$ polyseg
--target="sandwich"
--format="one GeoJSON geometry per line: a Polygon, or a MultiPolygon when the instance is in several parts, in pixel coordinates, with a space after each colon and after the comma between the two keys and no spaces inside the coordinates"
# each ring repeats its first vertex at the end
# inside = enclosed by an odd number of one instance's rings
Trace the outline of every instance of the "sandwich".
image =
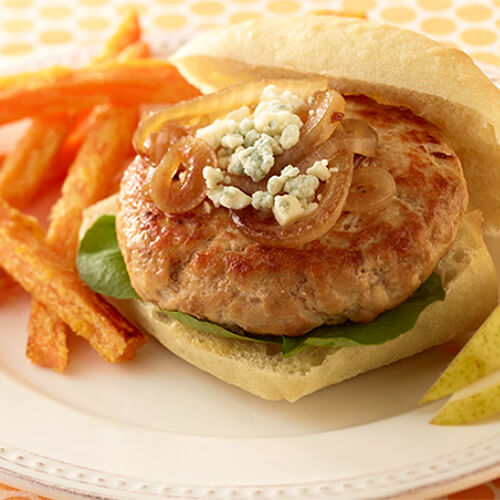
{"type": "Polygon", "coordinates": [[[86,210],[77,265],[83,280],[109,300],[129,320],[158,339],[170,351],[212,375],[265,399],[294,401],[314,391],[419,352],[477,328],[497,303],[496,271],[481,234],[500,229],[500,93],[465,54],[408,31],[361,20],[323,16],[255,20],[210,31],[187,43],[170,58],[186,79],[205,95],[146,115],[133,138],[137,156],[126,169],[118,195],[86,210]],[[108,266],[95,273],[95,261],[108,266]]]}

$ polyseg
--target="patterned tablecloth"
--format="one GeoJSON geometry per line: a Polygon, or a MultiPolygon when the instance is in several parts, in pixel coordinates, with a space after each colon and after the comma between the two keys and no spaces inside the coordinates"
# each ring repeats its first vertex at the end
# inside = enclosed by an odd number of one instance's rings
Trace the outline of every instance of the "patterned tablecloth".
{"type": "MultiPolygon", "coordinates": [[[[36,60],[76,46],[86,46],[102,43],[119,22],[121,12],[130,7],[135,7],[141,14],[141,22],[149,38],[172,40],[175,45],[193,33],[223,23],[236,22],[256,17],[328,11],[347,11],[353,13],[365,13],[369,19],[390,23],[419,32],[466,51],[480,63],[500,67],[500,0],[307,0],[146,0],[141,1],[113,0],[0,0],[0,69],[3,70],[36,60]]],[[[489,499],[500,498],[500,479],[490,483],[451,495],[449,499],[489,499]]],[[[9,487],[0,485],[0,500],[36,499],[41,498],[31,494],[13,490],[9,487]]]]}

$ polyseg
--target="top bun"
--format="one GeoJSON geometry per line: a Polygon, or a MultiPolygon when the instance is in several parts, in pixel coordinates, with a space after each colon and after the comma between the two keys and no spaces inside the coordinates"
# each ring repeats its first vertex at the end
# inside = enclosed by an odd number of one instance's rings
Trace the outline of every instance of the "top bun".
{"type": "Polygon", "coordinates": [[[462,163],[469,190],[471,205],[482,210],[488,231],[500,231],[500,91],[475,65],[470,57],[457,49],[451,48],[410,31],[357,19],[311,15],[298,18],[290,17],[254,20],[209,31],[191,41],[171,57],[172,61],[189,81],[206,93],[238,83],[266,78],[292,78],[307,75],[323,75],[329,77],[333,88],[343,93],[365,94],[383,103],[408,107],[416,114],[435,124],[447,135],[462,163]]]}

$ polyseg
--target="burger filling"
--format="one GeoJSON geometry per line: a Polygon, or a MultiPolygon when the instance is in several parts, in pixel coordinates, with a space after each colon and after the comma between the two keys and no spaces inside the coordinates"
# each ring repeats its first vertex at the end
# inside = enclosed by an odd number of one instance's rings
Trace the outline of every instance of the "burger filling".
{"type": "Polygon", "coordinates": [[[318,79],[248,83],[172,106],[145,118],[136,133],[134,142],[138,155],[125,174],[121,189],[116,235],[134,293],[181,321],[189,321],[192,327],[215,334],[282,343],[285,351],[292,352],[300,343],[292,337],[313,345],[353,345],[371,338],[376,344],[410,330],[422,309],[431,302],[443,298],[443,290],[432,271],[452,245],[467,203],[467,191],[459,161],[440,130],[405,109],[381,105],[363,96],[344,97],[328,87],[328,80],[318,79]],[[385,333],[365,333],[375,327],[380,322],[385,333]],[[401,306],[408,321],[401,321],[401,306]]]}

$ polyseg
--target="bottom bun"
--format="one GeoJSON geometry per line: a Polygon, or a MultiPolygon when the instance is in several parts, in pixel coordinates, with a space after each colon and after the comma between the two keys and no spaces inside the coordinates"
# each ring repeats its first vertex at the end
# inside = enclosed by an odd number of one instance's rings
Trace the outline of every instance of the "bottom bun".
{"type": "MultiPolygon", "coordinates": [[[[143,331],[154,336],[169,350],[186,361],[224,381],[267,400],[287,400],[291,402],[320,389],[420,352],[428,348],[445,342],[458,335],[463,335],[478,327],[497,304],[497,283],[495,267],[482,238],[482,215],[477,211],[466,214],[461,225],[457,239],[451,250],[439,263],[436,271],[441,277],[446,293],[445,301],[432,303],[424,311],[413,329],[395,339],[380,345],[340,348],[340,349],[308,347],[293,357],[284,359],[278,346],[221,338],[198,332],[163,315],[154,305],[136,300],[109,300],[122,314],[143,331]]],[[[87,209],[80,235],[102,214],[115,214],[116,202],[113,197],[87,209]]]]}

